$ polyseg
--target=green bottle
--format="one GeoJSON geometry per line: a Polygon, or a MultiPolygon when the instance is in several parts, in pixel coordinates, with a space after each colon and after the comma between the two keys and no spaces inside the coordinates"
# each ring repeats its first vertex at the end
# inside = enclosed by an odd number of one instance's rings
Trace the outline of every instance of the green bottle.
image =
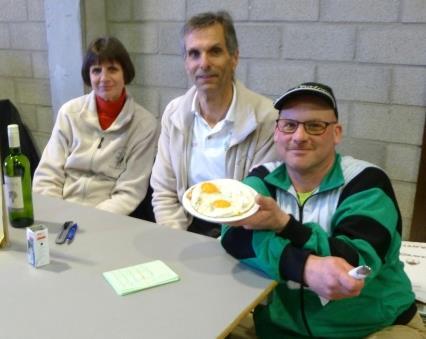
{"type": "Polygon", "coordinates": [[[25,155],[21,153],[19,133],[19,128],[17,124],[9,125],[8,126],[9,153],[4,162],[4,175],[6,192],[5,192],[8,210],[9,220],[10,224],[14,227],[25,227],[33,224],[34,220],[33,214],[32,193],[31,177],[30,164],[28,159],[25,155]]]}

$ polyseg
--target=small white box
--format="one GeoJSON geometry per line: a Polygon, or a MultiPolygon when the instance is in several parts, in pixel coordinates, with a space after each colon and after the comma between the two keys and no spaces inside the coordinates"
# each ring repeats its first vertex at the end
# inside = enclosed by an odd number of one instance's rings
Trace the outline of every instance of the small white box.
{"type": "Polygon", "coordinates": [[[26,228],[27,242],[27,258],[29,263],[35,267],[39,267],[50,263],[49,247],[48,238],[48,230],[46,226],[42,225],[36,225],[26,228]]]}

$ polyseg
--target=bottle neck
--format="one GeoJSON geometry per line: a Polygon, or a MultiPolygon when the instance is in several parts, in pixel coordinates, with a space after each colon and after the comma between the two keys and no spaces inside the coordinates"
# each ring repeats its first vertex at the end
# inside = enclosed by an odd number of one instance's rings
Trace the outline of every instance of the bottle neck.
{"type": "Polygon", "coordinates": [[[20,146],[16,147],[9,147],[9,153],[12,155],[16,155],[21,154],[21,150],[20,146]]]}
{"type": "Polygon", "coordinates": [[[20,142],[19,131],[17,128],[15,129],[8,130],[8,140],[10,152],[13,149],[20,149],[20,142]]]}

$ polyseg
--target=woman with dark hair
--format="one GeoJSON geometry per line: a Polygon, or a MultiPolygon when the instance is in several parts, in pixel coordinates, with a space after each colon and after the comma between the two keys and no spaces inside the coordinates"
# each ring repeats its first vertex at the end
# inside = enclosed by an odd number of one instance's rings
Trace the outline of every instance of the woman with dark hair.
{"type": "Polygon", "coordinates": [[[120,214],[130,214],[144,198],[148,188],[150,175],[155,154],[157,137],[157,122],[154,116],[135,102],[127,92],[125,86],[133,80],[135,73],[133,64],[126,49],[118,39],[111,37],[102,37],[94,40],[89,46],[82,65],[82,77],[85,83],[93,89],[90,93],[71,100],[63,105],[59,111],[50,139],[43,153],[38,167],[35,172],[33,183],[33,191],[120,214]]]}

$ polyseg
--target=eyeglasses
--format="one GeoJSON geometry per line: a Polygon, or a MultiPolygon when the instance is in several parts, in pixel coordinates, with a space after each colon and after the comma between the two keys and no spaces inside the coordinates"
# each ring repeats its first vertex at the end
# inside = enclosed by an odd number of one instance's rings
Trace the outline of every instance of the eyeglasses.
{"type": "Polygon", "coordinates": [[[300,124],[302,124],[307,134],[314,135],[322,135],[326,130],[329,125],[335,124],[339,123],[337,121],[331,122],[320,121],[316,120],[301,122],[296,120],[288,119],[276,119],[276,128],[281,132],[287,134],[291,134],[295,132],[300,124]]]}

